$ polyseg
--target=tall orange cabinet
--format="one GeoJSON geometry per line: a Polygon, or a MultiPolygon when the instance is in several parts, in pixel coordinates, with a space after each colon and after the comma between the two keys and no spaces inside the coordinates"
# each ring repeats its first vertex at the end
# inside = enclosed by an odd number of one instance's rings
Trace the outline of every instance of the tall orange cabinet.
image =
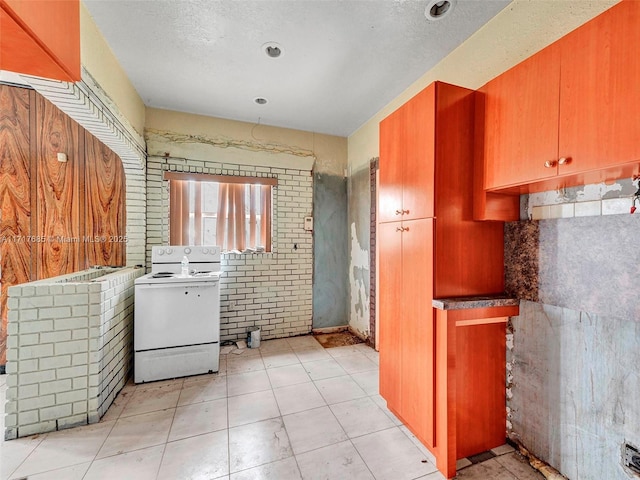
{"type": "Polygon", "coordinates": [[[440,410],[447,411],[437,400],[436,361],[436,324],[432,300],[436,298],[496,294],[503,291],[503,224],[499,222],[473,222],[473,167],[475,91],[437,82],[426,88],[380,123],[380,168],[378,245],[380,261],[379,271],[380,391],[390,408],[428,448],[437,449],[436,420],[440,410]]]}

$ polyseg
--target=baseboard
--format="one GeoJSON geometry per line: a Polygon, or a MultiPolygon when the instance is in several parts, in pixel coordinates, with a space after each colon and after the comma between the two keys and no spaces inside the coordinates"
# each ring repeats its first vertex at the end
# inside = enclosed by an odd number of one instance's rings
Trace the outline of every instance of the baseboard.
{"type": "Polygon", "coordinates": [[[313,334],[323,334],[336,333],[343,332],[349,330],[350,332],[350,328],[347,324],[342,326],[327,327],[321,328],[313,328],[312,331],[313,334]]]}

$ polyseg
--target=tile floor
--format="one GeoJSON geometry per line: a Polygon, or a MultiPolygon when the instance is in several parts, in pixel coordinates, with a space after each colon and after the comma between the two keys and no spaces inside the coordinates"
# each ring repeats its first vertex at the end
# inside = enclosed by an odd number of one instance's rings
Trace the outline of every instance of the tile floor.
{"type": "MultiPolygon", "coordinates": [[[[324,349],[311,336],[263,341],[261,348],[222,356],[220,373],[125,387],[102,420],[97,424],[0,443],[0,479],[59,480],[101,479],[142,480],[224,479],[231,480],[272,479],[276,480],[315,479],[435,480],[444,478],[435,468],[432,456],[388,410],[378,392],[378,353],[364,345],[324,349]]],[[[471,479],[531,480],[543,478],[507,448],[497,458],[462,469],[458,478],[471,479]]],[[[0,379],[0,426],[2,433],[7,378],[3,375],[0,379]]]]}

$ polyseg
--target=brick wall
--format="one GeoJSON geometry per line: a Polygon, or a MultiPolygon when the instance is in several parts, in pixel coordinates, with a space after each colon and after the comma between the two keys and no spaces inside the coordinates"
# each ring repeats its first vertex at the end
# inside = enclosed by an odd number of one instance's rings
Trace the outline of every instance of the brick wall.
{"type": "Polygon", "coordinates": [[[312,324],[312,234],[303,230],[303,218],[312,214],[312,178],[310,170],[266,167],[174,158],[149,157],[147,163],[147,267],[150,263],[151,247],[168,243],[169,229],[168,211],[169,207],[168,182],[163,180],[163,171],[169,171],[278,178],[278,184],[273,193],[273,249],[272,253],[250,254],[222,254],[221,298],[221,341],[243,339],[249,327],[260,326],[263,339],[285,337],[310,333],[312,324]]]}
{"type": "Polygon", "coordinates": [[[5,426],[5,438],[9,439],[96,422],[105,412],[126,381],[132,364],[133,324],[133,295],[135,278],[143,274],[143,269],[112,269],[106,268],[87,271],[10,287],[8,300],[9,310],[7,368],[7,396],[5,426]]]}

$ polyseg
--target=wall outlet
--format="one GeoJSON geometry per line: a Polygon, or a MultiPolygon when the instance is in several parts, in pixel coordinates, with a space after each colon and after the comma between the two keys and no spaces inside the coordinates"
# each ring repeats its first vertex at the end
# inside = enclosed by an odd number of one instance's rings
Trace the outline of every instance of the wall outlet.
{"type": "Polygon", "coordinates": [[[626,443],[624,446],[623,460],[624,466],[628,468],[632,471],[640,474],[640,451],[636,448],[626,443]]]}

